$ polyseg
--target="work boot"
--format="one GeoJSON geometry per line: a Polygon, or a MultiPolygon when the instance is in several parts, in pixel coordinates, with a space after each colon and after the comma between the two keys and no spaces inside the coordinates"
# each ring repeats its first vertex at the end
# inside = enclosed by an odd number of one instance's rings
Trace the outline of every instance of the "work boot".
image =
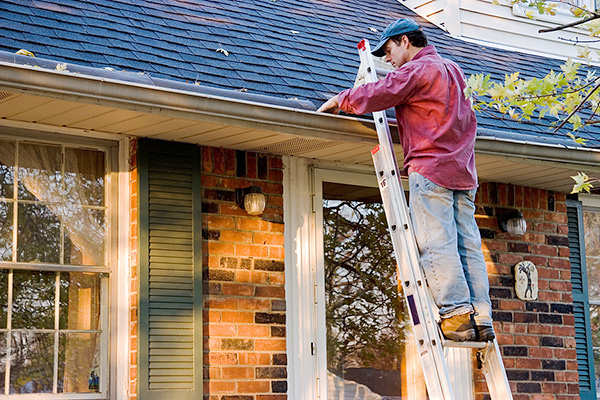
{"type": "Polygon", "coordinates": [[[462,315],[457,315],[447,318],[442,319],[440,326],[443,334],[447,339],[455,341],[470,341],[475,340],[476,334],[474,326],[471,320],[470,314],[460,314],[462,315]]]}
{"type": "Polygon", "coordinates": [[[495,334],[493,326],[485,325],[476,325],[476,340],[482,342],[486,342],[491,341],[495,339],[495,334]]]}

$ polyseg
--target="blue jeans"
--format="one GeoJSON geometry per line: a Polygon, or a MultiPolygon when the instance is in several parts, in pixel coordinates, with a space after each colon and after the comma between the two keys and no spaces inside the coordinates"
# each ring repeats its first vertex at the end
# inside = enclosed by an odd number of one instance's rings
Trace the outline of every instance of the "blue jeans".
{"type": "Polygon", "coordinates": [[[409,175],[410,197],[410,214],[424,270],[441,318],[446,318],[467,313],[475,312],[474,318],[477,325],[492,325],[491,306],[489,295],[489,281],[482,251],[480,233],[474,217],[475,208],[474,199],[476,190],[453,190],[437,185],[418,173],[414,172],[409,175]]]}

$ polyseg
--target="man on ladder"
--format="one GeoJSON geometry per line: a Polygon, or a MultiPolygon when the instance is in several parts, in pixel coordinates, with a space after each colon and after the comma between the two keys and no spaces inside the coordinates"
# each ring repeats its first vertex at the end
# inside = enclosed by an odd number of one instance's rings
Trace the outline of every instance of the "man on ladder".
{"type": "Polygon", "coordinates": [[[385,60],[397,69],[381,80],[343,91],[323,104],[318,111],[337,113],[341,110],[348,113],[361,114],[395,108],[401,142],[404,153],[404,168],[409,172],[410,198],[410,214],[423,268],[441,319],[440,326],[445,338],[456,341],[491,341],[495,336],[492,323],[488,276],[481,248],[481,238],[474,216],[474,200],[477,184],[474,154],[476,119],[469,100],[464,96],[465,79],[462,70],[453,62],[439,56],[433,46],[428,46],[427,39],[417,23],[409,19],[399,19],[385,28],[380,42],[371,53],[375,56],[385,56],[385,60]]]}

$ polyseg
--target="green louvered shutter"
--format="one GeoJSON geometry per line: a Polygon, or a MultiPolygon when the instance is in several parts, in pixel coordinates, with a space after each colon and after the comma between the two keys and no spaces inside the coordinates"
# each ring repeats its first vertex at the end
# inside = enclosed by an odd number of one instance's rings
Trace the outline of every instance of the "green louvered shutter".
{"type": "Polygon", "coordinates": [[[595,377],[594,370],[589,308],[589,300],[587,286],[587,275],[585,255],[585,248],[583,226],[583,216],[581,203],[577,201],[567,200],[568,226],[569,230],[568,236],[569,240],[571,271],[571,276],[575,323],[575,335],[579,376],[580,394],[581,400],[596,400],[595,377]]]}
{"type": "Polygon", "coordinates": [[[138,398],[145,400],[183,400],[202,399],[202,296],[201,249],[200,150],[197,146],[145,139],[140,139],[138,152],[139,206],[138,210],[139,270],[138,363],[138,398]]]}

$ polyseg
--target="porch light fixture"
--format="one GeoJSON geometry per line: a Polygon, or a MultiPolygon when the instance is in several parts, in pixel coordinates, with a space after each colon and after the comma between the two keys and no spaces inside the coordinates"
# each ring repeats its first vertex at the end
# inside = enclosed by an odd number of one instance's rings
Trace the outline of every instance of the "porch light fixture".
{"type": "Polygon", "coordinates": [[[263,213],[266,205],[266,198],[259,186],[248,186],[250,187],[236,189],[236,203],[250,215],[259,215],[263,213]]]}
{"type": "Polygon", "coordinates": [[[517,210],[513,210],[507,212],[501,213],[497,216],[500,229],[514,236],[518,236],[522,235],[526,232],[527,226],[525,219],[523,217],[523,213],[517,210]]]}

